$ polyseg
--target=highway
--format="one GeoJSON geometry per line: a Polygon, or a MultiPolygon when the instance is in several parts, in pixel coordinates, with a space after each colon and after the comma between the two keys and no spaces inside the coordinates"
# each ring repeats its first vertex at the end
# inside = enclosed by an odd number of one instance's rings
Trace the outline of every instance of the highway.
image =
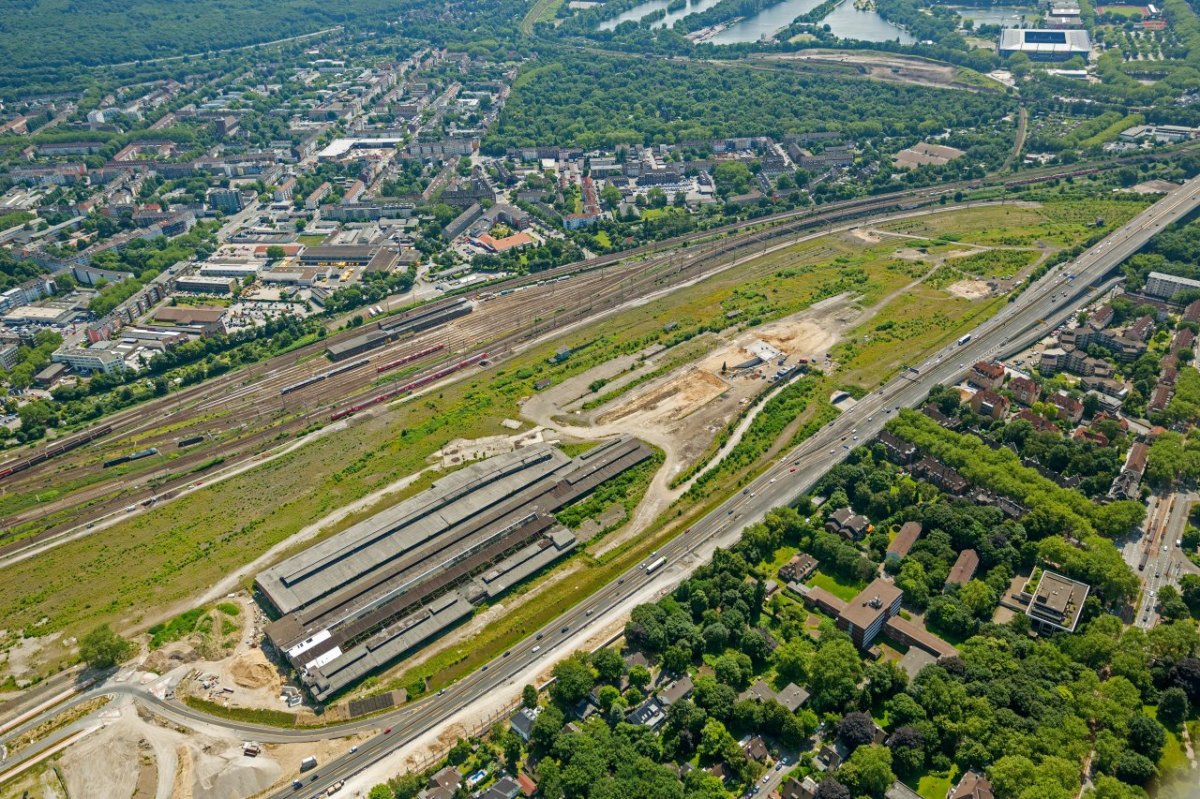
{"type": "Polygon", "coordinates": [[[1183,185],[1074,260],[1051,271],[974,331],[965,344],[947,346],[941,352],[888,382],[778,461],[743,490],[728,499],[641,564],[563,614],[555,623],[535,633],[474,673],[435,695],[384,715],[316,730],[287,730],[226,721],[156,697],[145,687],[112,683],[86,691],[65,707],[103,693],[131,693],[157,714],[189,726],[209,724],[264,742],[326,739],[382,727],[388,729],[343,756],[304,775],[303,790],[286,789],[275,796],[316,796],[339,780],[352,776],[480,699],[499,693],[517,693],[519,677],[535,669],[550,653],[580,645],[583,630],[601,621],[609,624],[635,591],[640,599],[669,590],[690,572],[714,546],[730,546],[746,525],[761,520],[769,509],[793,502],[854,447],[875,435],[898,408],[919,405],[934,385],[956,383],[974,362],[1017,352],[1043,336],[1104,289],[1103,279],[1161,228],[1183,217],[1200,203],[1200,177],[1183,185]],[[647,568],[662,558],[663,566],[647,568]]]}

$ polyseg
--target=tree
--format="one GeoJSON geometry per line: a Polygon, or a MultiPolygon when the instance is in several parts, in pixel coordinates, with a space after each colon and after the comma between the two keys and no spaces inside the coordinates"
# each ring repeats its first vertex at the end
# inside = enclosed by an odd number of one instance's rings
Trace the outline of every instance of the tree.
{"type": "Polygon", "coordinates": [[[285,249],[279,245],[269,245],[267,248],[265,253],[268,261],[275,262],[283,259],[286,255],[285,249]]]}
{"type": "Polygon", "coordinates": [[[1129,722],[1128,741],[1133,750],[1147,757],[1153,762],[1157,762],[1161,755],[1166,742],[1166,731],[1160,723],[1146,715],[1140,713],[1133,716],[1129,722]]]}
{"type": "Polygon", "coordinates": [[[595,684],[595,674],[586,661],[586,654],[575,653],[554,666],[552,671],[555,681],[550,690],[554,700],[564,707],[570,707],[585,697],[595,684]]]}
{"type": "Polygon", "coordinates": [[[467,739],[459,738],[447,755],[447,759],[450,764],[457,766],[465,762],[472,752],[472,745],[467,739]]]}
{"type": "Polygon", "coordinates": [[[773,654],[773,658],[777,672],[781,678],[798,684],[807,683],[810,664],[815,653],[813,645],[806,638],[796,638],[779,645],[773,654]]]}
{"type": "Polygon", "coordinates": [[[1158,771],[1154,761],[1143,755],[1135,752],[1125,752],[1120,758],[1117,764],[1116,776],[1122,781],[1138,785],[1144,784],[1157,775],[1158,771]]]}
{"type": "Polygon", "coordinates": [[[710,718],[705,724],[702,730],[699,744],[697,750],[701,757],[707,759],[715,759],[723,756],[731,744],[736,747],[736,743],[725,727],[719,720],[710,718]]]}
{"type": "Polygon", "coordinates": [[[526,708],[535,708],[538,704],[538,692],[534,685],[526,684],[522,690],[522,705],[526,708]]]}
{"type": "Polygon", "coordinates": [[[543,751],[550,750],[563,727],[565,722],[564,714],[556,707],[552,705],[543,708],[532,725],[530,735],[530,743],[543,751]]]}
{"type": "Polygon", "coordinates": [[[881,797],[896,778],[892,768],[892,754],[888,748],[880,746],[863,746],[857,749],[838,771],[838,778],[859,795],[865,794],[874,797],[881,797]]]}
{"type": "Polygon", "coordinates": [[[1159,614],[1168,621],[1175,621],[1190,617],[1189,607],[1182,598],[1179,591],[1173,586],[1168,584],[1161,587],[1157,598],[1157,605],[1159,614]]]}
{"type": "Polygon", "coordinates": [[[646,688],[650,683],[652,676],[646,666],[639,664],[635,664],[630,670],[628,677],[629,683],[631,687],[635,688],[640,692],[644,692],[646,688]]]}
{"type": "Polygon", "coordinates": [[[133,647],[132,643],[115,633],[107,624],[103,624],[81,638],[79,644],[81,658],[91,668],[104,669],[112,667],[127,657],[133,647]]]}
{"type": "Polygon", "coordinates": [[[1190,610],[1194,613],[1200,613],[1200,575],[1190,574],[1184,574],[1179,581],[1179,589],[1181,597],[1190,610]]]}
{"type": "Polygon", "coordinates": [[[1187,718],[1190,708],[1186,693],[1180,687],[1171,687],[1161,693],[1159,698],[1157,718],[1168,727],[1177,729],[1182,722],[1187,718]]]}
{"type": "Polygon", "coordinates": [[[1187,695],[1190,703],[1194,705],[1200,704],[1200,658],[1190,657],[1179,660],[1172,666],[1169,677],[1172,683],[1183,690],[1187,695]]]}
{"type": "Polygon", "coordinates": [[[830,708],[843,706],[854,696],[858,682],[862,676],[862,664],[859,655],[852,642],[841,636],[827,638],[822,636],[822,645],[817,651],[812,660],[810,684],[813,690],[814,703],[820,708],[830,708]]]}
{"type": "Polygon", "coordinates": [[[847,714],[838,721],[836,728],[838,736],[852,749],[872,742],[875,734],[875,723],[870,714],[856,711],[847,714]]]}
{"type": "Polygon", "coordinates": [[[617,683],[624,671],[624,661],[616,650],[609,647],[605,647],[593,653],[591,657],[591,663],[600,680],[611,683],[617,683]]]}
{"type": "Polygon", "coordinates": [[[987,769],[987,776],[998,799],[1014,799],[1020,795],[1024,788],[1032,782],[1034,774],[1034,764],[1026,757],[1022,755],[1005,755],[994,761],[987,769]]]}
{"type": "Polygon", "coordinates": [[[368,799],[394,799],[395,795],[396,795],[388,785],[384,784],[378,784],[372,787],[368,795],[368,799]]]}
{"type": "Polygon", "coordinates": [[[1092,788],[1084,795],[1085,799],[1146,799],[1146,792],[1138,787],[1129,785],[1109,775],[1101,774],[1096,776],[1092,788]]]}
{"type": "Polygon", "coordinates": [[[852,795],[850,790],[833,776],[827,776],[819,783],[818,788],[815,794],[815,799],[852,799],[852,795]]]}

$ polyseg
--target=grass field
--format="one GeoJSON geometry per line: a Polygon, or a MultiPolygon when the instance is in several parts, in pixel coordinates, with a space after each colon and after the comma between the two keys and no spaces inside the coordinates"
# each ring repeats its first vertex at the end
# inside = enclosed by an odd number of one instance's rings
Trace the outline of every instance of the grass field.
{"type": "Polygon", "coordinates": [[[929,773],[920,778],[916,791],[925,799],[945,799],[950,789],[957,782],[957,768],[945,773],[929,773]]]}
{"type": "MultiPolygon", "coordinates": [[[[519,398],[533,394],[532,383],[545,378],[555,383],[621,354],[635,352],[687,330],[725,326],[727,312],[736,308],[741,323],[765,321],[798,311],[820,300],[849,290],[870,306],[913,279],[888,267],[898,242],[868,245],[837,236],[828,236],[781,250],[531,350],[497,368],[477,372],[440,391],[352,421],[343,431],[86,538],[66,543],[45,556],[0,570],[0,583],[13,588],[0,594],[0,614],[9,629],[40,635],[59,630],[75,636],[104,621],[130,631],[186,610],[189,599],[310,523],[425,466],[427,456],[453,438],[505,434],[499,420],[519,415],[519,398]],[[561,364],[547,362],[560,346],[589,345],[561,364]],[[679,327],[669,335],[662,328],[672,321],[679,327]]],[[[851,380],[867,388],[923,349],[951,339],[995,310],[1001,301],[973,304],[935,291],[897,296],[863,327],[874,329],[891,320],[898,333],[862,340],[857,330],[853,351],[845,350],[845,371],[827,378],[833,384],[851,380]]],[[[1092,207],[1078,213],[1065,204],[1047,210],[1004,207],[947,211],[924,223],[937,233],[977,241],[995,227],[1026,239],[1053,241],[1086,229],[1080,221],[1096,213],[1092,207]]],[[[577,579],[563,581],[564,592],[530,608],[518,606],[484,639],[440,660],[441,676],[452,676],[492,641],[504,641],[560,612],[564,606],[591,592],[656,544],[650,532],[640,541],[612,552],[577,579]]],[[[71,657],[68,651],[55,650],[39,665],[50,669],[71,657]]],[[[761,468],[761,461],[728,476],[732,482],[761,468]]],[[[686,518],[700,508],[674,508],[686,518]]],[[[1120,222],[1120,214],[1108,211],[1108,223],[1120,222]]]]}
{"type": "Polygon", "coordinates": [[[865,588],[866,584],[845,581],[817,569],[808,581],[812,586],[821,588],[846,601],[853,599],[857,594],[865,588]]]}

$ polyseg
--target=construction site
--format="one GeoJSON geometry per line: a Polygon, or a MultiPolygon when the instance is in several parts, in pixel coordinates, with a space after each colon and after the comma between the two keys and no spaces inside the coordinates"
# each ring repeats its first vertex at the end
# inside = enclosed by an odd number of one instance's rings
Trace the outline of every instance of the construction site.
{"type": "Polygon", "coordinates": [[[571,459],[557,448],[540,444],[469,465],[435,482],[432,487],[258,574],[255,584],[261,601],[280,617],[266,626],[267,639],[297,672],[301,682],[317,701],[324,701],[435,638],[471,615],[477,605],[493,600],[575,549],[577,537],[556,522],[553,513],[582,498],[604,482],[651,457],[652,449],[636,439],[620,436],[571,459]]]}

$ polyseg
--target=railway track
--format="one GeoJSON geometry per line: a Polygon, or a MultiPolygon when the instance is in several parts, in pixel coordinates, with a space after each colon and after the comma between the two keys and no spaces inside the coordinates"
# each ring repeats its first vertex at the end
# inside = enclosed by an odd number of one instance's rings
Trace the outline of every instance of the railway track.
{"type": "MultiPolygon", "coordinates": [[[[153,446],[176,452],[179,439],[201,437],[210,443],[115,486],[99,481],[70,493],[59,500],[22,511],[0,521],[5,528],[25,526],[62,514],[37,535],[0,545],[2,555],[87,520],[83,515],[68,519],[66,511],[84,504],[87,517],[105,515],[121,505],[145,503],[194,482],[197,468],[219,458],[226,462],[259,454],[270,441],[328,418],[333,408],[357,405],[378,384],[378,373],[370,367],[443,343],[445,359],[472,357],[487,347],[499,355],[526,341],[614,306],[632,296],[693,278],[738,254],[746,254],[786,237],[859,218],[929,206],[948,194],[985,185],[985,181],[976,180],[836,203],[821,208],[783,212],[591,260],[458,292],[485,309],[372,350],[360,367],[314,379],[333,370],[320,351],[332,343],[363,334],[361,328],[327,338],[312,345],[108,417],[103,435],[95,435],[70,458],[9,476],[4,487],[14,493],[31,490],[68,471],[72,481],[85,477],[116,450],[153,446]],[[155,429],[166,430],[152,435],[138,435],[155,429]],[[282,388],[303,383],[285,394],[282,388]]],[[[1053,169],[1000,182],[999,186],[1017,186],[1097,172],[1102,165],[1053,169]]]]}

